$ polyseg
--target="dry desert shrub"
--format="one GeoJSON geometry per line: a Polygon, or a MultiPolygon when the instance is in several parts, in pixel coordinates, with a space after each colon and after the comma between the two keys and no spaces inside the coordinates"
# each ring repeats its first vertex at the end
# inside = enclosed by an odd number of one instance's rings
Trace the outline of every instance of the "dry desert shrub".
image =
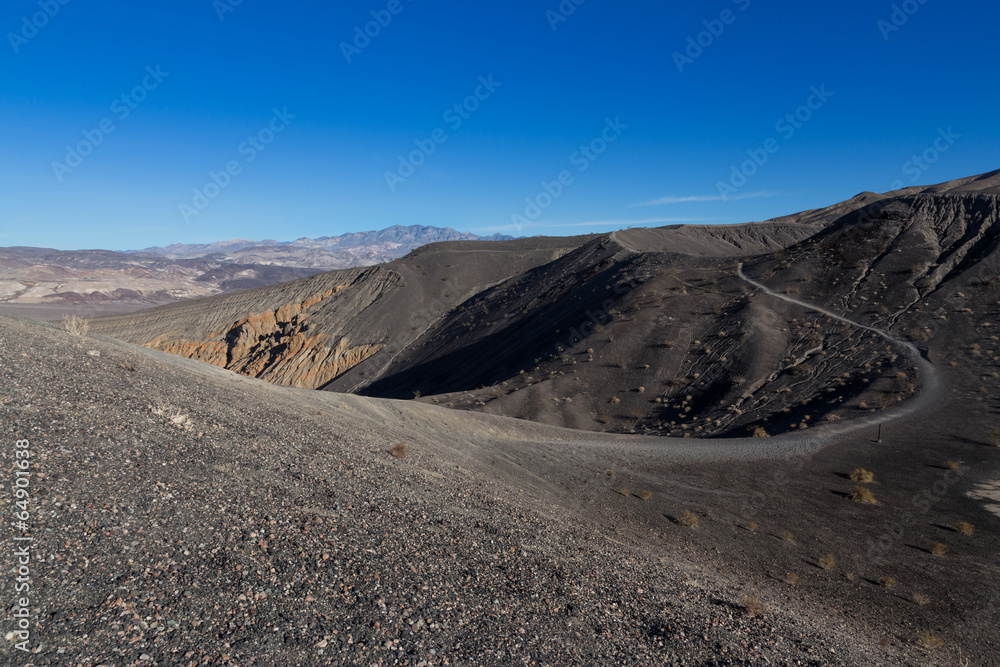
{"type": "Polygon", "coordinates": [[[767,431],[763,427],[758,425],[752,428],[752,437],[757,438],[763,438],[770,437],[767,431]]]}
{"type": "Polygon", "coordinates": [[[754,617],[762,616],[766,613],[766,609],[760,599],[754,596],[746,596],[741,599],[740,604],[747,615],[754,617]]]}
{"type": "Polygon", "coordinates": [[[792,586],[799,586],[801,582],[800,576],[796,573],[792,572],[787,572],[784,578],[785,582],[792,586]]]}
{"type": "Polygon", "coordinates": [[[938,556],[942,556],[947,554],[950,550],[948,546],[942,543],[938,542],[931,542],[928,546],[928,551],[933,555],[938,556]]]}
{"type": "Polygon", "coordinates": [[[818,563],[821,568],[828,571],[833,569],[836,565],[836,558],[831,554],[818,558],[818,563]]]}
{"type": "Polygon", "coordinates": [[[856,468],[850,475],[850,480],[855,482],[866,483],[871,483],[874,479],[874,473],[863,468],[856,468]]]}
{"type": "Polygon", "coordinates": [[[924,606],[928,605],[931,601],[930,597],[924,594],[918,592],[914,592],[912,596],[914,602],[920,606],[924,606]]]}
{"type": "Polygon", "coordinates": [[[405,443],[398,443],[394,446],[388,450],[389,454],[398,459],[404,459],[407,453],[407,448],[405,443]]]}
{"type": "Polygon", "coordinates": [[[968,522],[963,521],[955,524],[955,528],[956,532],[966,536],[970,536],[974,534],[975,529],[973,525],[968,522]]]}
{"type": "Polygon", "coordinates": [[[652,496],[653,495],[651,491],[647,490],[643,490],[640,494],[640,498],[644,501],[648,501],[652,496]]]}
{"type": "Polygon", "coordinates": [[[63,328],[69,333],[81,337],[85,337],[89,329],[89,321],[85,319],[81,318],[76,315],[64,316],[63,321],[63,328]]]}
{"type": "Polygon", "coordinates": [[[961,468],[961,463],[956,461],[950,461],[946,462],[946,467],[951,470],[957,470],[961,468]]]}
{"type": "Polygon", "coordinates": [[[685,510],[677,520],[680,525],[686,527],[693,529],[699,529],[699,519],[697,515],[689,510],[685,510]]]}
{"type": "Polygon", "coordinates": [[[892,588],[896,585],[896,581],[893,577],[887,576],[879,578],[878,583],[883,587],[888,589],[892,588]]]}
{"type": "Polygon", "coordinates": [[[784,531],[783,536],[784,541],[793,544],[795,543],[795,539],[793,533],[790,531],[784,531]]]}
{"type": "Polygon", "coordinates": [[[753,533],[756,531],[759,526],[756,522],[751,521],[746,524],[746,529],[753,533]]]}
{"type": "Polygon", "coordinates": [[[133,346],[131,350],[116,361],[118,367],[130,373],[136,373],[140,364],[140,357],[137,346],[133,346]]]}
{"type": "Polygon", "coordinates": [[[869,489],[860,486],[856,486],[848,492],[848,497],[854,502],[865,504],[870,504],[874,505],[879,503],[877,500],[869,489]]]}
{"type": "Polygon", "coordinates": [[[624,486],[620,491],[621,494],[626,497],[630,497],[632,492],[631,493],[631,489],[627,486],[624,486]]]}

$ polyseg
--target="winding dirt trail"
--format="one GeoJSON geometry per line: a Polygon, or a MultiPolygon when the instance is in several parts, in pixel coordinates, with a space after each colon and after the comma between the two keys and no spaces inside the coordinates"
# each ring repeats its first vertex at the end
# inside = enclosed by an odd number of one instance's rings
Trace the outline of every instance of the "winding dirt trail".
{"type": "MultiPolygon", "coordinates": [[[[848,421],[818,425],[803,432],[791,432],[767,438],[686,439],[589,433],[510,420],[516,427],[504,431],[503,446],[525,451],[524,446],[537,447],[557,443],[579,447],[585,450],[604,449],[604,455],[639,465],[651,463],[680,462],[752,461],[783,458],[813,453],[827,446],[837,438],[876,428],[880,425],[931,409],[940,401],[944,394],[944,386],[935,368],[913,344],[886,331],[866,325],[818,306],[775,291],[765,285],[746,276],[741,261],[737,267],[737,277],[765,294],[877,335],[900,348],[916,364],[919,380],[919,393],[915,398],[893,408],[848,421]]],[[[632,252],[647,252],[622,240],[615,231],[609,237],[626,250],[632,252]]]]}
{"type": "Polygon", "coordinates": [[[929,409],[935,405],[944,395],[944,386],[935,368],[911,342],[898,338],[887,331],[863,324],[832,312],[819,306],[797,299],[773,290],[765,285],[746,276],[743,270],[743,262],[737,264],[737,274],[740,279],[760,290],[766,294],[857,328],[874,333],[894,345],[901,347],[917,368],[920,382],[920,391],[916,397],[900,406],[868,417],[852,420],[836,427],[822,427],[824,436],[841,435],[891,421],[929,409]]]}
{"type": "Polygon", "coordinates": [[[679,464],[710,465],[714,463],[778,460],[814,454],[844,436],[873,431],[877,426],[932,408],[943,395],[943,386],[934,367],[911,342],[899,339],[887,332],[852,320],[815,305],[789,297],[745,276],[740,264],[737,271],[740,278],[763,293],[873,333],[901,349],[918,367],[920,393],[908,402],[882,412],[844,422],[830,423],[767,438],[685,439],[578,431],[495,415],[458,411],[424,403],[372,398],[324,392],[302,392],[304,398],[324,408],[336,408],[369,427],[373,425],[388,438],[400,438],[428,452],[433,451],[452,464],[507,481],[537,497],[549,496],[564,484],[592,490],[596,502],[607,485],[603,472],[608,469],[644,476],[654,485],[664,467],[679,464]]]}
{"type": "Polygon", "coordinates": [[[529,486],[550,487],[552,478],[565,478],[571,469],[603,472],[606,468],[635,470],[677,463],[709,464],[719,462],[771,460],[811,454],[832,443],[837,438],[873,429],[877,426],[933,407],[943,395],[942,384],[932,364],[925,360],[915,346],[886,332],[849,319],[818,306],[780,294],[746,276],[739,265],[738,277],[764,293],[876,334],[900,348],[917,365],[920,381],[920,393],[913,399],[892,409],[844,422],[825,424],[768,438],[682,439],[579,431],[494,415],[460,411],[413,401],[401,401],[322,392],[304,392],[308,400],[344,408],[364,422],[377,424],[389,437],[400,437],[446,454],[447,459],[474,467],[487,461],[494,472],[504,468],[529,486]]]}
{"type": "Polygon", "coordinates": [[[230,382],[253,385],[276,400],[293,402],[296,408],[338,413],[343,429],[377,433],[387,442],[406,441],[417,451],[434,452],[449,463],[512,481],[518,486],[546,494],[556,480],[577,483],[581,477],[601,476],[607,468],[633,471],[660,469],[665,465],[773,460],[806,455],[819,451],[842,436],[855,434],[933,407],[944,392],[935,369],[910,342],[898,339],[889,333],[849,319],[818,306],[791,298],[745,276],[741,264],[737,271],[741,279],[766,294],[881,336],[913,359],[920,375],[920,393],[913,399],[889,410],[844,422],[825,424],[768,438],[683,439],[580,431],[490,414],[461,411],[414,401],[394,400],[276,386],[203,363],[145,349],[140,352],[172,365],[184,366],[199,373],[226,377],[230,382]]]}

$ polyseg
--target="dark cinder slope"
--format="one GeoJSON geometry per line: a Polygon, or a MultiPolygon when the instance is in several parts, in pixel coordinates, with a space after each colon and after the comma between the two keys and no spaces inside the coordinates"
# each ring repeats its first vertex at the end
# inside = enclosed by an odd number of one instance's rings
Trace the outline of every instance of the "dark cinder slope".
{"type": "Polygon", "coordinates": [[[128,315],[95,319],[90,323],[93,331],[231,369],[280,384],[316,389],[370,357],[387,358],[421,334],[437,317],[483,289],[559,256],[585,240],[580,238],[492,242],[459,242],[435,244],[416,250],[403,259],[381,266],[332,272],[281,285],[217,297],[184,302],[128,315]]]}
{"type": "MultiPolygon", "coordinates": [[[[594,241],[558,261],[479,294],[445,316],[397,358],[383,374],[357,390],[366,395],[411,399],[417,391],[423,400],[577,428],[670,435],[744,434],[756,427],[779,432],[828,417],[842,419],[868,412],[862,404],[883,387],[876,381],[887,372],[910,372],[911,363],[876,335],[838,322],[794,322],[787,304],[758,298],[753,289],[736,276],[736,261],[631,250],[615,234],[594,241]],[[819,352],[830,353],[835,361],[817,366],[809,360],[819,352]],[[834,406],[819,400],[833,386],[841,400],[834,406]]],[[[352,371],[327,387],[342,391],[359,378],[352,371]]]]}
{"type": "MultiPolygon", "coordinates": [[[[938,185],[879,195],[867,192],[836,205],[762,223],[720,226],[682,225],[566,239],[537,238],[485,244],[458,242],[429,245],[396,262],[370,269],[335,272],[280,286],[92,322],[94,330],[282,384],[381,397],[411,399],[588,430],[682,436],[769,434],[861,417],[921,393],[921,371],[902,341],[931,336],[937,325],[926,313],[945,285],[988,284],[995,260],[999,172],[938,185]],[[813,302],[850,319],[838,320],[766,295],[736,273],[742,262],[747,276],[800,301],[813,302]]],[[[989,290],[977,289],[962,297],[975,299],[974,312],[988,305],[989,290]]]]}
{"type": "MultiPolygon", "coordinates": [[[[302,387],[358,390],[383,377],[394,374],[413,358],[413,342],[449,317],[462,312],[470,298],[513,279],[521,286],[510,288],[523,294],[581,288],[581,280],[619,261],[622,245],[607,236],[525,239],[494,242],[444,242],[420,248],[404,258],[379,267],[333,272],[288,284],[212,299],[194,301],[131,315],[93,320],[94,331],[221,366],[280,384],[302,387]],[[547,285],[550,280],[561,280],[562,288],[547,285]]],[[[814,233],[816,225],[785,222],[723,227],[680,227],[631,231],[670,250],[675,256],[715,257],[774,250],[814,233]]],[[[551,321],[538,330],[536,338],[517,341],[501,362],[519,368],[539,345],[554,349],[557,336],[551,321]]],[[[573,305],[565,315],[577,324],[588,309],[573,305]]],[[[411,397],[420,388],[393,382],[411,397]]],[[[586,300],[598,295],[590,287],[582,288],[586,300]]],[[[533,304],[519,305],[527,316],[533,304]]],[[[623,264],[614,271],[622,275],[623,264]]]]}
{"type": "MultiPolygon", "coordinates": [[[[699,473],[676,471],[685,462],[731,475],[749,467],[725,465],[727,447],[676,446],[674,455],[658,441],[570,432],[519,421],[428,406],[280,387],[166,355],[0,316],[0,432],[7,443],[30,439],[32,563],[30,655],[21,655],[8,640],[0,648],[4,664],[279,664],[284,665],[463,664],[508,666],[512,661],[565,665],[761,664],[918,665],[949,664],[915,647],[916,633],[947,626],[950,613],[987,625],[973,642],[960,628],[941,634],[980,664],[992,664],[989,617],[978,606],[992,587],[937,574],[920,578],[920,588],[936,601],[924,611],[872,584],[861,587],[802,563],[832,541],[813,542],[808,526],[849,527],[858,520],[827,511],[837,522],[803,518],[813,498],[797,491],[781,505],[806,526],[752,514],[762,525],[758,540],[732,522],[733,502],[752,498],[754,475],[734,475],[725,494],[706,497],[699,473]],[[761,566],[799,569],[806,585],[793,590],[761,566]],[[700,531],[678,527],[670,518],[687,509],[700,513],[700,531]],[[803,551],[769,535],[781,528],[795,530],[803,551]],[[653,490],[647,501],[619,492],[622,484],[653,490]],[[405,442],[403,459],[386,451],[405,442]]],[[[0,536],[0,546],[10,555],[21,546],[12,527],[0,536]]],[[[795,477],[819,488],[830,470],[795,477]]],[[[903,591],[911,590],[915,576],[892,569],[903,591]]],[[[957,544],[952,562],[966,563],[966,549],[957,544]]],[[[977,535],[973,544],[995,545],[991,535],[977,535]]],[[[742,442],[751,451],[763,440],[742,442]]]]}
{"type": "MultiPolygon", "coordinates": [[[[906,340],[924,341],[940,328],[942,286],[952,281],[972,312],[989,312],[996,297],[998,216],[997,173],[936,186],[880,195],[865,193],[833,208],[802,214],[816,233],[777,251],[726,237],[733,229],[685,227],[617,232],[592,243],[550,265],[485,291],[446,316],[367,383],[352,371],[329,386],[376,396],[427,400],[454,407],[506,414],[575,428],[677,435],[740,435],[748,432],[773,433],[855,418],[895,404],[921,391],[920,373],[908,351],[878,333],[765,296],[736,275],[736,264],[745,261],[747,274],[796,299],[811,302],[906,340]],[[681,233],[684,254],[668,252],[670,236],[681,233]],[[712,240],[685,238],[701,229],[712,229],[712,240]],[[715,253],[702,250],[700,243],[714,243],[715,253]]],[[[801,229],[788,218],[772,224],[772,231],[801,229]]]]}

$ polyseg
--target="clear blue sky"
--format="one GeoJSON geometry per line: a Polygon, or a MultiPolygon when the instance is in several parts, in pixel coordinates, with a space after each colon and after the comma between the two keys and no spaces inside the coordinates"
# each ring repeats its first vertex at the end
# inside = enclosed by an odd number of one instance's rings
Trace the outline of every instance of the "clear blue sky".
{"type": "Polygon", "coordinates": [[[153,0],[131,3],[95,3],[73,0],[8,0],[0,11],[0,245],[121,249],[235,238],[286,240],[410,224],[449,226],[478,233],[573,234],[676,221],[745,222],[827,205],[864,191],[948,180],[1000,168],[997,79],[999,6],[993,1],[898,3],[863,0],[817,3],[718,0],[698,3],[566,1],[539,2],[435,2],[420,0],[274,3],[248,0],[153,0]],[[753,156],[768,158],[744,183],[731,170],[753,156]],[[354,41],[374,12],[387,26],[368,25],[375,37],[354,41]],[[412,171],[398,159],[419,150],[425,147],[412,171]],[[720,199],[719,181],[740,184],[720,199]],[[927,150],[934,164],[910,162],[927,150]],[[796,111],[807,121],[777,122],[796,111]]]}

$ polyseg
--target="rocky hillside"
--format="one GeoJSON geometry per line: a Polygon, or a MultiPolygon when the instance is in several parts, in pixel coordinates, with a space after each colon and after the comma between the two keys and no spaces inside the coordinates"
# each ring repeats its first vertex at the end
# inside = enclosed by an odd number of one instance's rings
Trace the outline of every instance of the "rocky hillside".
{"type": "MultiPolygon", "coordinates": [[[[449,345],[468,345],[468,337],[493,336],[490,329],[455,323],[454,317],[478,306],[477,295],[489,302],[501,294],[496,313],[517,310],[503,319],[504,323],[532,320],[535,334],[513,336],[513,349],[502,355],[473,346],[468,349],[477,363],[464,363],[459,367],[476,376],[471,386],[499,381],[521,369],[523,355],[533,356],[541,345],[549,354],[560,335],[552,326],[554,316],[544,310],[545,301],[557,301],[569,291],[579,294],[564,304],[572,325],[581,323],[598,292],[618,295],[619,286],[599,287],[598,282],[621,278],[634,259],[609,235],[528,239],[498,242],[453,242],[428,245],[397,261],[370,269],[333,272],[283,285],[212,299],[195,301],[131,315],[99,319],[92,322],[93,330],[291,386],[366,391],[369,385],[382,386],[390,375],[397,377],[392,394],[441,393],[433,375],[412,383],[399,374],[404,365],[415,361],[418,349],[427,350],[425,340],[451,339],[447,345],[436,348],[439,354],[448,354],[449,345]],[[498,373],[486,367],[484,358],[511,367],[498,373]],[[516,310],[504,301],[507,294],[516,294],[516,310]]],[[[812,234],[818,226],[785,222],[719,228],[676,226],[657,231],[637,230],[629,233],[673,249],[663,256],[684,256],[705,261],[746,251],[767,252],[812,234]]]]}
{"type": "Polygon", "coordinates": [[[91,330],[173,354],[0,317],[0,425],[10,442],[30,437],[38,464],[32,534],[44,558],[31,566],[42,585],[32,599],[40,664],[92,663],[509,664],[513,655],[542,664],[998,665],[995,629],[1000,618],[1000,338],[999,173],[929,188],[859,196],[831,208],[752,225],[639,230],[573,238],[432,244],[385,266],[332,272],[278,285],[91,321],[91,330]]]}
{"type": "Polygon", "coordinates": [[[940,185],[885,194],[863,193],[841,204],[763,223],[727,226],[678,226],[563,239],[527,239],[492,244],[438,243],[377,269],[331,273],[282,286],[93,322],[97,331],[287,385],[422,401],[581,429],[679,436],[770,434],[858,418],[895,405],[925,389],[927,369],[911,345],[938,335],[949,318],[995,318],[999,287],[997,173],[940,185]]]}
{"type": "MultiPolygon", "coordinates": [[[[957,649],[974,665],[996,665],[996,520],[962,495],[987,468],[988,447],[942,441],[948,421],[931,414],[916,428],[935,442],[932,452],[914,446],[911,434],[887,429],[887,443],[874,449],[864,435],[819,454],[820,434],[693,443],[579,432],[408,401],[392,401],[275,386],[181,358],[0,315],[0,433],[11,446],[24,441],[31,472],[26,527],[7,526],[0,547],[15,555],[30,535],[27,656],[15,648],[17,625],[8,623],[0,659],[5,664],[94,665],[510,665],[512,661],[556,665],[956,665],[957,649]],[[946,482],[949,490],[876,562],[864,550],[910,507],[913,494],[946,482]],[[851,484],[834,474],[859,461],[876,471],[878,506],[849,503],[829,492],[851,484]],[[945,540],[953,548],[946,558],[916,551],[907,544],[945,540]],[[959,471],[941,471],[929,465],[951,456],[971,462],[959,471]],[[960,518],[976,526],[972,538],[944,529],[960,518]],[[893,589],[874,582],[892,575],[893,589]],[[792,461],[781,454],[812,454],[792,461]]],[[[959,415],[961,401],[944,413],[959,415]]]]}
{"type": "Polygon", "coordinates": [[[582,241],[578,238],[485,242],[442,243],[420,248],[403,260],[374,267],[331,272],[277,286],[206,299],[194,300],[128,315],[95,319],[91,330],[196,359],[289,386],[317,388],[375,355],[384,363],[424,332],[437,318],[480,291],[560,256],[582,241]]]}

